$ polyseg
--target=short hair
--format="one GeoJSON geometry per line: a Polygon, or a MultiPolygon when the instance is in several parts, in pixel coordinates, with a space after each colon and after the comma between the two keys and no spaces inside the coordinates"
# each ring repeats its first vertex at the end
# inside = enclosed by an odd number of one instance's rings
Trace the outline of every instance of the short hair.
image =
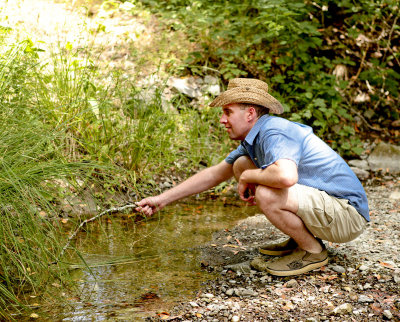
{"type": "Polygon", "coordinates": [[[266,114],[269,114],[269,109],[263,106],[255,104],[247,103],[239,103],[240,107],[243,108],[247,108],[252,107],[254,108],[256,112],[258,117],[260,117],[266,114]]]}

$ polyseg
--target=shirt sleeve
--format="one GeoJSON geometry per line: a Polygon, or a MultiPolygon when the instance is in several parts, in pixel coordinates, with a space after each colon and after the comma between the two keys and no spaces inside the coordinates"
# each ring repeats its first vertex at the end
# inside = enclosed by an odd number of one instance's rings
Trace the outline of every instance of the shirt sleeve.
{"type": "Polygon", "coordinates": [[[298,167],[302,152],[302,141],[299,136],[293,135],[287,135],[289,134],[284,132],[278,131],[272,131],[264,135],[264,136],[261,140],[262,147],[264,151],[264,161],[262,165],[261,164],[261,169],[264,169],[275,162],[280,159],[288,159],[294,161],[298,167]]]}
{"type": "Polygon", "coordinates": [[[240,144],[237,149],[233,151],[226,157],[225,161],[230,164],[233,164],[239,157],[244,155],[248,155],[248,153],[246,149],[244,148],[242,144],[240,144]]]}

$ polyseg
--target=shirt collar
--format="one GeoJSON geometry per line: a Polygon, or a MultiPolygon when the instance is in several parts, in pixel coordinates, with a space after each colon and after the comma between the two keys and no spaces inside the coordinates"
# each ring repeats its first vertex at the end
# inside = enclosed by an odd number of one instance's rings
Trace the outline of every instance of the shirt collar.
{"type": "Polygon", "coordinates": [[[266,114],[260,117],[247,135],[244,141],[246,141],[247,144],[252,145],[253,145],[254,140],[258,134],[260,130],[266,121],[269,116],[270,115],[266,114]]]}

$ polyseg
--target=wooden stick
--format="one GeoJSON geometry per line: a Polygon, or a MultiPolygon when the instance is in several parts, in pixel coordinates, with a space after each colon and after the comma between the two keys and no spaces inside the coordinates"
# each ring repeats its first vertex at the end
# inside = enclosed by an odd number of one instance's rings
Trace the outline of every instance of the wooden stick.
{"type": "Polygon", "coordinates": [[[135,208],[138,206],[135,204],[130,204],[120,207],[110,208],[91,218],[84,220],[77,228],[68,238],[67,242],[63,248],[62,249],[58,258],[55,262],[50,263],[49,265],[57,264],[63,256],[66,250],[69,246],[71,242],[76,236],[78,232],[82,229],[82,227],[88,223],[93,221],[105,215],[110,213],[121,212],[127,209],[131,208],[135,208]]]}

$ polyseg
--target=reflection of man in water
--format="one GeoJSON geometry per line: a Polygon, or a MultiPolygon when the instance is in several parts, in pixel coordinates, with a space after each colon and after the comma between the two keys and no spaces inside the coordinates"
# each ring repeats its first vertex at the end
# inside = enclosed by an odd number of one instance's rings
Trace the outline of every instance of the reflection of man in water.
{"type": "Polygon", "coordinates": [[[175,187],[159,195],[146,198],[138,202],[138,210],[150,216],[173,201],[207,190],[234,176],[238,182],[238,192],[241,199],[253,205],[257,205],[273,225],[290,237],[282,243],[267,245],[259,250],[263,254],[283,256],[274,261],[266,262],[260,258],[253,259],[252,266],[257,269],[266,271],[273,275],[286,276],[301,274],[320,267],[328,263],[327,251],[321,240],[339,243],[351,241],[362,233],[369,218],[368,202],[362,185],[343,159],[322,141],[314,135],[312,129],[308,126],[292,122],[282,118],[268,115],[271,113],[279,114],[283,112],[281,104],[268,93],[268,85],[260,80],[238,78],[230,81],[227,90],[212,102],[210,106],[222,106],[222,114],[220,121],[225,127],[231,139],[241,141],[239,147],[228,155],[225,160],[194,175],[175,187]]]}

